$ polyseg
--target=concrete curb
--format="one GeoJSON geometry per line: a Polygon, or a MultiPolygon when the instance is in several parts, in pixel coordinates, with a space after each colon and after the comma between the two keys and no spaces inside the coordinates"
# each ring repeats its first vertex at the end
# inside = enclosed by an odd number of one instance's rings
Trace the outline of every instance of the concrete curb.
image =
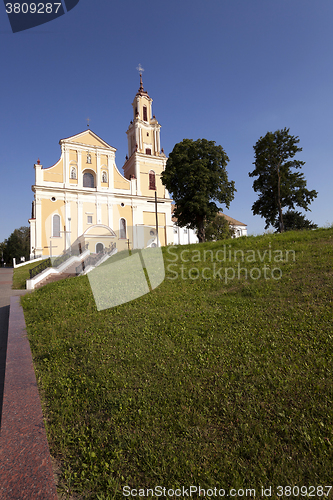
{"type": "Polygon", "coordinates": [[[15,296],[10,298],[10,309],[6,366],[0,441],[0,496],[2,500],[30,500],[35,499],[58,500],[54,479],[50,454],[44,425],[41,405],[32,360],[30,346],[27,338],[26,327],[22,308],[20,304],[20,297],[15,296]]]}

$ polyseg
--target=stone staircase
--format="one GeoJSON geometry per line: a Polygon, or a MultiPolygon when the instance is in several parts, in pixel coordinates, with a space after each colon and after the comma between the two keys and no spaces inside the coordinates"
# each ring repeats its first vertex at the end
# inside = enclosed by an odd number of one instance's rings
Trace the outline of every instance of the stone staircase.
{"type": "Polygon", "coordinates": [[[52,274],[48,276],[37,284],[35,287],[35,289],[39,288],[47,284],[65,279],[70,277],[74,277],[78,274],[76,274],[76,269],[77,263],[75,263],[70,266],[63,272],[58,274],[52,274]]]}
{"type": "Polygon", "coordinates": [[[65,261],[56,268],[49,267],[44,270],[33,278],[27,281],[27,289],[37,289],[49,283],[84,274],[92,270],[106,260],[112,255],[117,252],[115,245],[108,251],[101,252],[98,254],[89,254],[88,250],[76,257],[72,256],[68,262],[65,261]]]}

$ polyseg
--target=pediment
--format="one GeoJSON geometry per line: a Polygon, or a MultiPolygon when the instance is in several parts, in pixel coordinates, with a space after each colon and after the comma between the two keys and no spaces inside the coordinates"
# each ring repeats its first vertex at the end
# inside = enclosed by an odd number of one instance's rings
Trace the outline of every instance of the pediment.
{"type": "Polygon", "coordinates": [[[90,147],[94,147],[106,149],[116,151],[116,149],[107,143],[93,132],[89,129],[73,136],[59,140],[60,144],[64,143],[68,144],[79,145],[77,144],[84,145],[90,147]]]}

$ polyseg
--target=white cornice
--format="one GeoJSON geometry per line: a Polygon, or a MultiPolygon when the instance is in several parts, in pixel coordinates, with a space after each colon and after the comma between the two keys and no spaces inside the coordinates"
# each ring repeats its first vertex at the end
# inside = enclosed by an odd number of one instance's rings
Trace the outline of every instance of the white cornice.
{"type": "Polygon", "coordinates": [[[108,152],[116,153],[117,149],[112,147],[111,146],[107,147],[92,145],[73,142],[68,142],[65,140],[61,140],[60,142],[61,146],[67,149],[71,149],[69,148],[72,147],[72,149],[76,149],[79,151],[83,151],[85,152],[90,150],[94,150],[94,152],[99,152],[102,154],[106,154],[106,150],[108,152]]]}

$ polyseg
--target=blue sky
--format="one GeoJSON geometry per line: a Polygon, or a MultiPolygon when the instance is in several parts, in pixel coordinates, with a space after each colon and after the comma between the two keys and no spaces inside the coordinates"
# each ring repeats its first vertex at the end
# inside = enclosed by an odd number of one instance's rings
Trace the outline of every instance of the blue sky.
{"type": "Polygon", "coordinates": [[[303,171],[308,183],[307,188],[318,190],[318,197],[312,204],[307,216],[320,226],[333,222],[332,169],[333,147],[333,77],[333,2],[329,0],[141,0],[81,0],[74,9],[54,21],[29,30],[12,34],[4,6],[0,4],[1,111],[0,130],[1,144],[0,167],[1,175],[0,206],[1,210],[0,241],[8,237],[15,228],[28,224],[33,196],[31,186],[34,182],[34,165],[39,157],[44,167],[53,165],[60,157],[59,140],[85,130],[88,116],[93,131],[117,149],[116,158],[117,167],[121,172],[127,150],[126,130],[132,117],[131,103],[139,86],[138,63],[144,68],[143,83],[153,100],[153,111],[161,126],[161,145],[168,156],[174,145],[185,138],[205,138],[223,146],[230,160],[227,168],[230,180],[235,180],[237,192],[229,210],[224,212],[248,225],[249,235],[264,232],[264,219],[252,215],[251,206],[257,197],[252,188],[253,179],[247,175],[253,168],[253,147],[257,140],[268,132],[287,127],[293,135],[299,136],[303,151],[297,157],[306,162],[303,171]]]}

